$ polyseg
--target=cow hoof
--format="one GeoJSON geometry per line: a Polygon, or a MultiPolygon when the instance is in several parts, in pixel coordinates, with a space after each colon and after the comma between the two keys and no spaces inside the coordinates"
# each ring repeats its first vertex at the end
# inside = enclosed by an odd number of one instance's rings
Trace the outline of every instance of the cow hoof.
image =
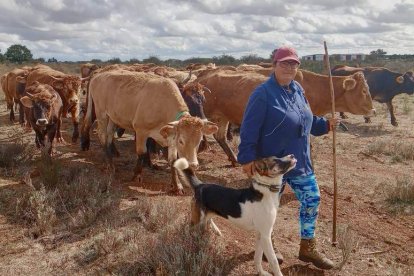
{"type": "Polygon", "coordinates": [[[392,121],[391,123],[394,127],[398,127],[398,122],[396,121],[392,121]]]}
{"type": "Polygon", "coordinates": [[[177,189],[176,191],[175,189],[175,194],[178,196],[184,196],[184,190],[182,189],[177,189]]]}

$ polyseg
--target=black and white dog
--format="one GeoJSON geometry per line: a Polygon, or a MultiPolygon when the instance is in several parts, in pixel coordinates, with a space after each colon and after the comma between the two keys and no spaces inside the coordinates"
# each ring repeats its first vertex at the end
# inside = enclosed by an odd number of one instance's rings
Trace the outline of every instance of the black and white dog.
{"type": "Polygon", "coordinates": [[[282,275],[273,247],[271,239],[271,235],[276,218],[279,204],[279,191],[281,187],[283,175],[296,166],[296,160],[293,155],[289,155],[282,158],[270,157],[261,159],[254,162],[255,172],[253,176],[252,184],[249,188],[241,189],[237,189],[229,188],[214,184],[202,183],[197,177],[185,158],[181,158],[174,162],[174,166],[184,178],[184,182],[191,185],[194,190],[194,197],[191,204],[191,220],[192,224],[205,224],[209,221],[215,230],[221,235],[220,231],[211,219],[215,215],[225,218],[242,228],[256,231],[256,246],[254,260],[257,271],[260,275],[272,275],[263,270],[261,262],[264,253],[269,261],[272,271],[274,275],[282,275]]]}

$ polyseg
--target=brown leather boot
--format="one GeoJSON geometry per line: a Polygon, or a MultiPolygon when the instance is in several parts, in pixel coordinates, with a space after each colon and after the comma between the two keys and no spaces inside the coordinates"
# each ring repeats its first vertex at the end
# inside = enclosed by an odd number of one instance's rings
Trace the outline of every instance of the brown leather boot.
{"type": "Polygon", "coordinates": [[[302,239],[300,244],[299,259],[300,260],[305,262],[309,262],[313,263],[316,267],[321,269],[328,270],[334,267],[334,265],[332,261],[316,250],[316,240],[314,239],[302,239]]]}

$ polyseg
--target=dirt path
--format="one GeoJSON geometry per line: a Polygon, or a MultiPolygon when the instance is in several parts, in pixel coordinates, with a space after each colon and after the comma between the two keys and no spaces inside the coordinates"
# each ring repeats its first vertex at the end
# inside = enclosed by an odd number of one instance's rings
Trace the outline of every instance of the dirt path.
{"type": "MultiPolygon", "coordinates": [[[[388,186],[395,184],[398,176],[406,176],[414,180],[414,160],[399,161],[385,155],[366,154],[368,147],[380,141],[414,143],[414,117],[412,113],[405,114],[397,108],[397,116],[401,125],[396,129],[389,124],[383,107],[378,104],[377,109],[383,110],[370,125],[364,124],[362,117],[354,116],[347,120],[349,132],[338,131],[337,158],[339,195],[338,200],[338,227],[349,225],[352,229],[356,242],[350,259],[341,271],[322,272],[297,260],[297,253],[299,248],[298,225],[298,204],[289,188],[284,194],[274,232],[275,242],[285,259],[282,269],[285,275],[408,275],[414,271],[414,218],[412,206],[404,212],[397,214],[390,212],[385,200],[388,186]]],[[[39,275],[54,274],[64,271],[71,274],[86,274],[72,261],[78,247],[87,241],[80,240],[64,243],[50,249],[42,241],[28,238],[25,227],[11,222],[3,210],[6,206],[0,205],[0,275],[39,275]]],[[[145,171],[143,185],[139,186],[130,180],[135,159],[132,135],[127,135],[117,142],[122,156],[116,160],[116,188],[121,190],[123,194],[120,206],[128,206],[129,202],[144,191],[157,198],[168,197],[169,171],[164,160],[157,161],[162,170],[156,171],[145,171]]],[[[341,250],[331,246],[333,191],[331,167],[332,161],[332,136],[314,138],[313,147],[316,174],[321,190],[322,201],[318,223],[319,248],[336,262],[341,261],[341,250]]],[[[254,238],[253,234],[236,228],[218,217],[215,222],[221,228],[228,258],[237,257],[237,263],[232,271],[231,275],[255,275],[253,262],[254,238]]],[[[233,187],[242,187],[248,183],[241,171],[240,167],[232,168],[221,150],[216,144],[212,144],[212,150],[200,154],[200,178],[233,187]]],[[[58,145],[57,149],[59,158],[81,165],[85,162],[95,164],[100,170],[105,170],[104,155],[94,134],[90,152],[81,152],[79,145],[58,145]]],[[[6,143],[21,126],[9,123],[4,101],[0,105],[0,143],[6,143]]],[[[4,171],[0,178],[0,197],[12,197],[15,190],[21,188],[21,176],[9,177],[4,171]]],[[[185,197],[176,197],[176,206],[183,214],[187,214],[191,192],[187,189],[185,197]]],[[[70,141],[71,127],[67,120],[63,127],[63,134],[66,141],[70,141]]],[[[20,133],[34,145],[34,133],[20,133]]],[[[402,106],[403,97],[398,99],[396,106],[402,106]]]]}

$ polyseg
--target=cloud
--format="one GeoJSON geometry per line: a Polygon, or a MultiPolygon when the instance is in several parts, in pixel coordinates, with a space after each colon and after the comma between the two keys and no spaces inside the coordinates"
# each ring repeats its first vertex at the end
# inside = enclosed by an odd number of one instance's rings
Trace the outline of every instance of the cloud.
{"type": "Polygon", "coordinates": [[[161,0],[157,1],[143,0],[93,0],[89,1],[69,0],[1,0],[0,5],[2,12],[0,19],[0,50],[4,53],[11,44],[22,44],[27,46],[35,57],[49,58],[53,56],[61,60],[86,60],[96,58],[104,60],[115,57],[125,60],[132,58],[143,59],[153,55],[163,59],[173,58],[206,57],[228,54],[238,57],[248,54],[257,54],[266,58],[273,49],[283,44],[295,45],[300,55],[322,53],[322,41],[327,40],[333,50],[349,52],[369,52],[382,47],[389,53],[411,53],[413,44],[414,24],[411,18],[414,13],[414,2],[406,0],[350,0],[342,2],[327,0],[292,0],[288,2],[279,0],[193,0],[161,0]]]}

